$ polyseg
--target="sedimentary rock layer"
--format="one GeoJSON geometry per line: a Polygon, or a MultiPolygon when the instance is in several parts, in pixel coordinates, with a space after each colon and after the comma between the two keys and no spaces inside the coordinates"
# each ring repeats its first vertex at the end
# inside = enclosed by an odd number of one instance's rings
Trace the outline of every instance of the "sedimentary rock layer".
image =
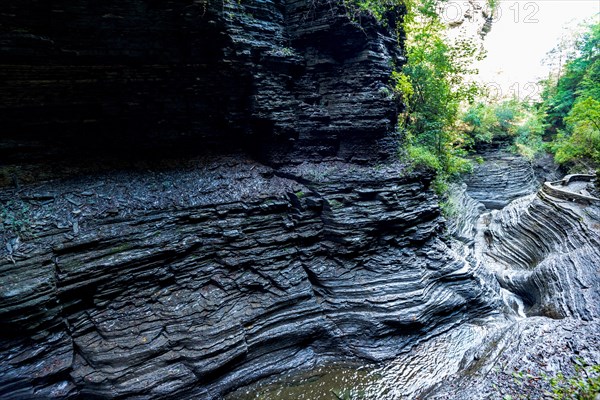
{"type": "MultiPolygon", "coordinates": [[[[370,169],[335,162],[375,165],[395,157],[398,142],[394,124],[400,104],[388,88],[392,67],[403,63],[394,32],[364,14],[357,25],[341,2],[303,0],[78,2],[7,1],[0,16],[0,90],[1,156],[0,185],[15,187],[1,193],[3,217],[0,305],[1,345],[0,391],[5,398],[57,397],[217,398],[229,389],[270,374],[330,358],[385,359],[446,323],[486,309],[479,288],[471,288],[470,271],[436,237],[443,224],[426,175],[405,176],[403,167],[395,165],[373,174],[370,169]],[[103,164],[107,156],[134,159],[141,152],[162,158],[168,153],[210,153],[211,157],[183,172],[176,170],[88,174],[85,178],[28,186],[59,160],[68,176],[82,164],[103,164]],[[248,156],[285,169],[278,170],[247,160],[248,156]],[[330,163],[289,167],[309,160],[330,163]],[[221,153],[236,154],[232,159],[217,157],[221,153]]],[[[385,17],[401,19],[402,9],[385,17]]]]}
{"type": "Polygon", "coordinates": [[[226,391],[264,376],[329,359],[381,360],[393,357],[406,346],[497,307],[470,267],[437,238],[442,223],[434,196],[418,175],[403,176],[401,166],[389,166],[379,171],[343,164],[304,165],[278,172],[255,163],[224,159],[195,166],[188,171],[98,176],[93,186],[82,191],[83,180],[27,188],[19,194],[28,211],[22,217],[32,222],[27,235],[9,254],[4,250],[1,264],[0,319],[2,323],[0,391],[6,399],[94,397],[164,398],[219,398],[226,391]]]}
{"type": "MultiPolygon", "coordinates": [[[[338,157],[360,161],[385,159],[395,153],[396,141],[387,135],[393,133],[399,104],[388,88],[392,67],[402,63],[394,33],[366,15],[361,15],[360,25],[350,20],[347,9],[337,2],[304,0],[214,0],[177,0],[161,2],[133,1],[78,2],[56,1],[50,6],[42,1],[8,1],[4,3],[0,21],[0,123],[3,127],[1,153],[4,162],[30,162],[35,159],[114,154],[117,150],[128,155],[152,151],[197,152],[242,148],[268,161],[281,162],[338,157]]],[[[389,18],[400,18],[400,10],[389,18]]]]}
{"type": "Polygon", "coordinates": [[[530,162],[524,158],[509,153],[497,152],[483,154],[486,160],[484,163],[476,165],[471,175],[464,180],[468,187],[467,192],[473,198],[483,203],[487,208],[494,209],[501,209],[514,199],[527,195],[535,191],[539,185],[532,166],[530,162]]]}

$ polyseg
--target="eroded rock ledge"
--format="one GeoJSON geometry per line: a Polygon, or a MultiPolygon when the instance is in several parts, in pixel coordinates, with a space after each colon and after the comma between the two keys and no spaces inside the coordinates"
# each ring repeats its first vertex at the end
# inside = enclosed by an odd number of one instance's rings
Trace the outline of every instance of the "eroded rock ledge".
{"type": "MultiPolygon", "coordinates": [[[[454,256],[464,258],[464,272],[468,271],[491,306],[497,307],[493,311],[472,314],[458,325],[446,324],[447,330],[440,329],[422,341],[413,341],[393,360],[370,366],[360,374],[347,369],[340,378],[336,370],[320,370],[308,378],[301,374],[239,392],[243,399],[263,396],[268,399],[277,399],[280,392],[289,398],[293,388],[298,393],[309,392],[308,397],[318,398],[325,388],[333,387],[334,393],[348,393],[360,399],[448,398],[467,399],[480,398],[525,397],[535,399],[545,398],[550,387],[549,378],[560,373],[572,375],[576,365],[594,365],[600,363],[600,353],[598,345],[600,280],[596,272],[600,264],[600,213],[598,207],[564,200],[536,190],[511,202],[500,210],[490,210],[468,195],[468,186],[464,185],[454,189],[457,198],[452,201],[459,216],[449,227],[454,236],[450,243],[455,251],[454,256]]],[[[511,169],[511,176],[503,178],[506,184],[490,187],[493,199],[508,199],[522,183],[512,181],[530,173],[532,164],[521,158],[511,169]]],[[[482,169],[493,167],[497,162],[494,156],[489,165],[482,164],[482,169]]],[[[470,177],[469,181],[490,179],[484,175],[470,177]]]]}
{"type": "Polygon", "coordinates": [[[23,240],[10,256],[2,249],[0,313],[2,324],[0,391],[6,399],[96,397],[159,398],[217,398],[230,389],[274,373],[331,359],[387,360],[403,348],[496,307],[467,264],[454,255],[437,236],[442,227],[438,205],[422,176],[405,174],[401,165],[389,165],[379,170],[340,163],[303,165],[278,171],[253,162],[231,158],[202,162],[180,172],[124,173],[96,177],[93,184],[76,180],[31,187],[19,193],[29,206],[31,240],[23,240]]]}

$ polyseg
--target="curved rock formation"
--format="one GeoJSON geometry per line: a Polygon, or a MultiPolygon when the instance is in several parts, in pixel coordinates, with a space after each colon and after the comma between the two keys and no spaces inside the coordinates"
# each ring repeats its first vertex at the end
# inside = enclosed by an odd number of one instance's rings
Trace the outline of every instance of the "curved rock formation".
{"type": "Polygon", "coordinates": [[[555,318],[573,316],[586,320],[597,314],[598,294],[592,288],[598,283],[594,276],[600,261],[600,240],[598,229],[599,215],[597,207],[585,207],[548,196],[541,191],[539,195],[527,197],[513,203],[501,212],[493,213],[487,228],[483,234],[487,243],[487,248],[482,254],[488,264],[498,271],[500,282],[508,289],[519,294],[525,301],[529,314],[544,315],[555,318]]]}
{"type": "Polygon", "coordinates": [[[470,177],[465,180],[468,187],[467,192],[473,198],[483,203],[487,208],[494,209],[500,209],[507,205],[510,201],[533,192],[537,189],[538,183],[533,169],[531,163],[524,158],[507,153],[499,152],[484,154],[486,162],[476,165],[470,177]]]}
{"type": "Polygon", "coordinates": [[[452,185],[449,190],[450,196],[449,202],[452,214],[448,222],[448,233],[454,238],[461,242],[461,245],[472,245],[477,234],[477,224],[480,216],[486,209],[484,205],[470,196],[467,192],[468,188],[466,184],[463,183],[459,185],[452,185]]]}
{"type": "MultiPolygon", "coordinates": [[[[597,206],[581,204],[550,196],[541,190],[515,200],[501,210],[486,211],[483,205],[468,196],[468,186],[456,186],[449,202],[458,213],[448,226],[457,240],[453,246],[470,264],[481,287],[488,287],[487,297],[497,299],[495,312],[485,313],[413,346],[393,361],[366,369],[367,377],[347,372],[357,383],[353,388],[339,378],[336,383],[339,393],[350,393],[353,397],[371,399],[429,398],[433,399],[518,398],[544,399],[550,388],[550,378],[561,373],[572,377],[581,366],[600,364],[599,330],[600,278],[597,273],[600,266],[600,210],[597,206]]],[[[326,376],[322,381],[325,386],[330,378],[326,376]]],[[[529,164],[517,163],[515,169],[529,164]]],[[[492,198],[499,198],[499,194],[491,193],[492,198]]],[[[508,188],[519,184],[508,182],[508,188]]],[[[480,180],[489,180],[487,176],[480,176],[480,180]]],[[[478,178],[471,175],[470,182],[478,178]]],[[[320,377],[311,377],[319,382],[320,377]]]]}
{"type": "Polygon", "coordinates": [[[474,345],[463,353],[461,364],[450,379],[446,379],[429,390],[427,397],[435,399],[452,398],[463,399],[526,395],[533,399],[545,398],[545,393],[549,388],[549,378],[558,374],[574,375],[576,365],[600,365],[600,347],[598,341],[600,302],[600,208],[587,202],[580,203],[564,199],[563,193],[556,197],[545,189],[514,201],[503,209],[483,214],[478,224],[473,253],[475,259],[496,275],[508,306],[514,309],[518,320],[503,322],[495,329],[488,330],[479,344],[474,345]]]}
{"type": "MultiPolygon", "coordinates": [[[[358,399],[449,398],[463,399],[512,397],[544,398],[545,391],[549,390],[549,377],[559,373],[575,374],[573,360],[591,364],[600,363],[597,332],[600,327],[598,323],[600,280],[596,272],[600,266],[600,211],[597,207],[580,205],[549,196],[531,184],[532,193],[516,199],[501,210],[487,211],[483,205],[469,196],[469,187],[465,184],[453,187],[453,195],[449,200],[450,207],[456,214],[450,221],[448,228],[454,239],[451,243],[456,255],[464,260],[464,271],[468,271],[495,309],[488,309],[446,330],[442,330],[422,341],[414,342],[393,361],[365,368],[362,373],[345,370],[344,379],[337,376],[337,371],[319,370],[318,374],[273,383],[265,388],[254,388],[249,392],[268,399],[278,399],[276,393],[285,392],[290,387],[306,387],[310,396],[319,397],[323,387],[358,399]],[[310,386],[306,382],[316,382],[310,386]]],[[[519,189],[526,193],[521,183],[512,180],[529,174],[531,167],[527,161],[511,156],[516,161],[510,170],[512,174],[501,179],[507,184],[490,187],[490,198],[507,200],[519,189]]],[[[476,187],[483,187],[490,177],[483,175],[472,175],[468,180],[476,187]]],[[[480,170],[492,170],[498,167],[498,158],[507,160],[507,154],[491,157],[490,165],[482,164],[480,170]]]]}
{"type": "MultiPolygon", "coordinates": [[[[382,359],[394,356],[403,346],[489,307],[482,292],[437,236],[443,225],[427,174],[406,175],[402,165],[391,164],[399,144],[394,125],[400,104],[388,88],[392,66],[403,62],[394,33],[364,14],[360,25],[352,21],[341,2],[303,0],[179,1],[78,2],[6,2],[0,21],[2,25],[0,118],[3,128],[1,182],[2,216],[0,280],[0,394],[7,399],[52,398],[219,398],[233,388],[271,374],[332,359],[382,359]],[[209,154],[199,162],[174,168],[165,156],[209,154]],[[45,185],[26,183],[56,176],[65,178],[45,185]],[[114,164],[130,169],[134,172],[110,172],[114,164]],[[127,156],[131,164],[109,159],[127,156]]],[[[385,17],[402,18],[402,9],[385,17]]]]}

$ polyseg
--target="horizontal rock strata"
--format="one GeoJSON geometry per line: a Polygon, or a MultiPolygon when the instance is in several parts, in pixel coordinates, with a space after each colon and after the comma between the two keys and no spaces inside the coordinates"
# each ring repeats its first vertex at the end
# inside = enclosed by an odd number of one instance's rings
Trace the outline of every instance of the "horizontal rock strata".
{"type": "MultiPolygon", "coordinates": [[[[0,392],[3,398],[219,398],[228,390],[264,376],[329,359],[354,358],[377,360],[392,356],[408,343],[488,307],[479,288],[472,288],[471,272],[436,238],[443,225],[426,176],[406,175],[401,165],[392,165],[376,173],[358,165],[387,165],[397,151],[396,119],[401,104],[388,88],[392,67],[403,63],[394,32],[364,14],[357,25],[341,2],[301,0],[118,2],[7,1],[0,16],[0,122],[4,128],[0,149],[0,180],[2,215],[0,283],[0,392]],[[210,154],[210,158],[181,169],[148,165],[147,158],[160,160],[210,154]],[[47,185],[27,184],[50,178],[71,176],[76,172],[88,177],[57,180],[47,185]],[[107,172],[113,164],[139,172],[107,172]]],[[[401,9],[385,18],[402,18],[401,9]]]]}
{"type": "Polygon", "coordinates": [[[489,209],[500,209],[507,205],[510,201],[529,194],[535,191],[539,186],[532,166],[530,162],[522,157],[517,156],[500,152],[484,154],[486,162],[475,165],[473,172],[465,181],[468,187],[467,192],[470,197],[481,202],[489,209]]]}
{"type": "Polygon", "coordinates": [[[0,320],[2,324],[0,391],[5,399],[97,397],[157,398],[218,398],[232,388],[264,376],[329,359],[384,360],[432,334],[497,307],[468,265],[436,238],[442,226],[435,198],[418,176],[403,176],[401,166],[392,165],[379,170],[338,163],[301,166],[278,171],[253,163],[224,159],[197,165],[186,171],[100,176],[84,190],[85,180],[37,186],[22,190],[18,195],[28,211],[22,217],[33,222],[24,238],[10,253],[3,249],[0,271],[0,320]]]}
{"type": "Polygon", "coordinates": [[[453,201],[460,213],[451,225],[455,236],[473,248],[472,257],[494,273],[502,287],[523,299],[526,315],[544,315],[551,318],[574,317],[588,321],[598,315],[598,291],[594,289],[600,282],[596,277],[595,271],[600,265],[600,210],[594,202],[585,201],[587,196],[568,191],[571,184],[578,187],[587,185],[593,176],[584,175],[568,176],[563,180],[565,186],[550,185],[557,190],[548,190],[548,185],[536,190],[535,179],[530,164],[523,158],[497,153],[491,155],[466,181],[466,188],[455,188],[453,201]],[[508,203],[518,194],[522,195],[500,210],[482,213],[480,205],[472,198],[479,199],[485,204],[493,207],[508,203]],[[484,193],[483,188],[489,184],[488,193],[484,193]],[[573,201],[578,195],[582,201],[573,201]],[[493,201],[484,200],[484,196],[493,201]],[[477,219],[477,213],[483,214],[477,219]]]}
{"type": "Polygon", "coordinates": [[[0,154],[5,164],[82,157],[86,162],[90,155],[154,153],[246,150],[270,162],[285,163],[304,159],[319,160],[329,156],[358,161],[382,160],[394,154],[397,140],[393,137],[399,104],[388,87],[392,65],[403,63],[393,33],[365,14],[360,25],[350,20],[346,8],[334,1],[291,0],[206,1],[176,0],[161,3],[106,1],[101,3],[54,1],[51,7],[40,1],[8,1],[2,5],[0,43],[0,122],[4,128],[0,154]]]}
{"type": "MultiPolygon", "coordinates": [[[[408,379],[390,389],[416,395],[461,370],[466,378],[452,381],[470,399],[485,391],[486,361],[512,355],[505,364],[512,367],[523,348],[511,343],[527,343],[547,331],[576,348],[597,331],[598,302],[599,210],[534,193],[539,184],[529,162],[508,154],[490,155],[490,161],[477,167],[457,202],[469,211],[450,226],[461,245],[444,237],[444,222],[427,173],[410,173],[394,160],[399,139],[394,129],[400,104],[388,87],[392,66],[402,64],[395,33],[366,15],[358,26],[341,2],[303,0],[78,2],[6,1],[0,16],[0,122],[2,126],[0,185],[0,396],[4,399],[126,398],[131,399],[220,399],[235,388],[282,372],[337,361],[384,361],[402,355],[388,370],[408,379]],[[119,171],[112,171],[110,154],[119,161],[119,171]],[[36,182],[57,175],[64,177],[47,183],[36,182]],[[478,219],[484,207],[497,210],[478,219]],[[184,164],[179,156],[192,154],[191,162],[184,164]],[[174,166],[164,160],[167,155],[177,160],[174,166]]],[[[402,9],[385,19],[402,18],[402,9]]],[[[529,346],[531,356],[540,348],[529,346]]]]}

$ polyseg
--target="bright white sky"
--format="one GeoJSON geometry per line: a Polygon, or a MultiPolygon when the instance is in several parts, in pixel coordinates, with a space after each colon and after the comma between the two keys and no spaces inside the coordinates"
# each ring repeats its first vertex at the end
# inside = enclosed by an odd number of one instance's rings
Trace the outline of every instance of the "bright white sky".
{"type": "Polygon", "coordinates": [[[600,21],[600,0],[500,0],[499,11],[490,31],[485,38],[484,46],[488,52],[487,58],[479,65],[480,81],[496,88],[502,97],[510,97],[516,93],[521,100],[530,95],[535,98],[540,91],[535,82],[548,76],[550,68],[541,64],[547,53],[554,48],[569,28],[576,28],[582,21],[600,21]]]}

